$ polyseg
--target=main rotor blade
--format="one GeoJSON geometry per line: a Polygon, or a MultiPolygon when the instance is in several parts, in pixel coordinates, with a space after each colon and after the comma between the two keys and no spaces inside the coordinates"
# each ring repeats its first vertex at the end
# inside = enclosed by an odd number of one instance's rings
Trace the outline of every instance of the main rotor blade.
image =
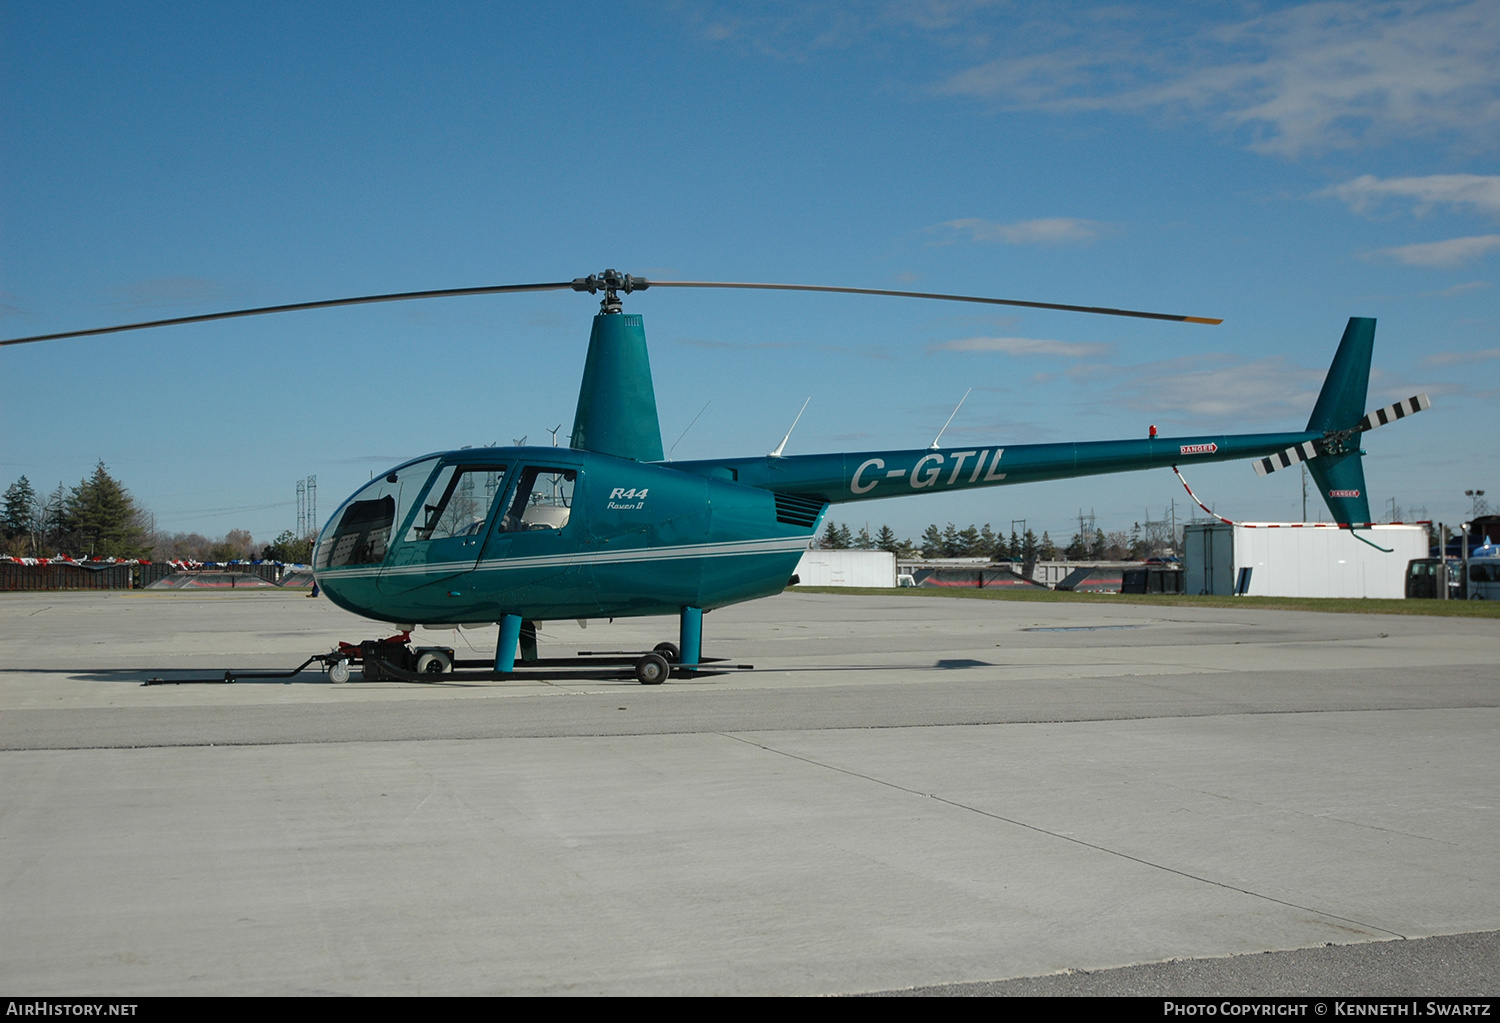
{"type": "Polygon", "coordinates": [[[653,280],[648,283],[649,288],[672,287],[742,289],[859,294],[944,300],[1060,311],[1065,311],[1213,325],[1222,324],[1222,319],[1109,308],[935,293],[863,288],[763,283],[680,281],[653,280]]]}
{"type": "Polygon", "coordinates": [[[396,293],[270,306],[141,322],[82,330],[0,340],[2,346],[104,334],[184,324],[205,322],[267,314],[396,301],[505,293],[573,289],[574,283],[567,282],[479,287],[396,293]]]}

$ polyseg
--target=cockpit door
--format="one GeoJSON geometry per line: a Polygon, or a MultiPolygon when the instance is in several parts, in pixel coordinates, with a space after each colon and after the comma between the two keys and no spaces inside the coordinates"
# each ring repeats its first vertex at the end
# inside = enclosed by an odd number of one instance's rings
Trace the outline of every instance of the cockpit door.
{"type": "Polygon", "coordinates": [[[478,588],[490,599],[505,607],[525,608],[536,617],[584,617],[597,611],[597,597],[593,577],[591,536],[581,500],[587,489],[581,466],[534,464],[518,466],[513,471],[514,483],[491,522],[488,539],[478,566],[478,588]]]}
{"type": "Polygon", "coordinates": [[[380,588],[387,593],[405,593],[422,586],[473,570],[481,554],[490,519],[506,489],[507,466],[499,463],[472,464],[455,463],[443,466],[434,476],[380,575],[380,588]]]}

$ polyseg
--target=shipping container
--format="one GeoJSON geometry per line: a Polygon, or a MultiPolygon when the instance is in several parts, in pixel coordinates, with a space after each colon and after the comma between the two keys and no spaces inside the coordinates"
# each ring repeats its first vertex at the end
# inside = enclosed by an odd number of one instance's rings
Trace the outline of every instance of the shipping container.
{"type": "Polygon", "coordinates": [[[1357,532],[1328,526],[1280,523],[1231,524],[1212,522],[1186,526],[1183,556],[1185,568],[1184,585],[1185,593],[1227,595],[1241,593],[1254,596],[1404,598],[1407,563],[1427,555],[1428,535],[1424,525],[1377,525],[1357,532]]]}
{"type": "Polygon", "coordinates": [[[800,585],[893,588],[897,587],[895,554],[878,550],[816,550],[808,550],[801,558],[795,573],[800,585]]]}

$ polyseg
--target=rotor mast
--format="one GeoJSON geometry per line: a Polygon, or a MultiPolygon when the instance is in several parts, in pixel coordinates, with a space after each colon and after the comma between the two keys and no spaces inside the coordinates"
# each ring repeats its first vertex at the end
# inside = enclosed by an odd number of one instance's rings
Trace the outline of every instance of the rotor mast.
{"type": "Polygon", "coordinates": [[[612,269],[573,280],[572,289],[593,294],[604,293],[599,313],[594,317],[571,438],[570,447],[644,462],[661,461],[664,457],[656,402],[642,318],[639,314],[622,314],[620,295],[646,289],[649,282],[612,269]]]}

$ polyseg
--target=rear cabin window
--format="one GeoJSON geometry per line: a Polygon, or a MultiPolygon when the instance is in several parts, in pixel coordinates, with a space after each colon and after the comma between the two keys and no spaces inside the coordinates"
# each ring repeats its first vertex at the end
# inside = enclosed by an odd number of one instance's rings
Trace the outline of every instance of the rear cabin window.
{"type": "Polygon", "coordinates": [[[566,526],[570,517],[577,471],[571,470],[537,467],[528,467],[522,471],[514,496],[506,513],[497,527],[497,532],[524,532],[538,530],[561,530],[566,526]]]}

